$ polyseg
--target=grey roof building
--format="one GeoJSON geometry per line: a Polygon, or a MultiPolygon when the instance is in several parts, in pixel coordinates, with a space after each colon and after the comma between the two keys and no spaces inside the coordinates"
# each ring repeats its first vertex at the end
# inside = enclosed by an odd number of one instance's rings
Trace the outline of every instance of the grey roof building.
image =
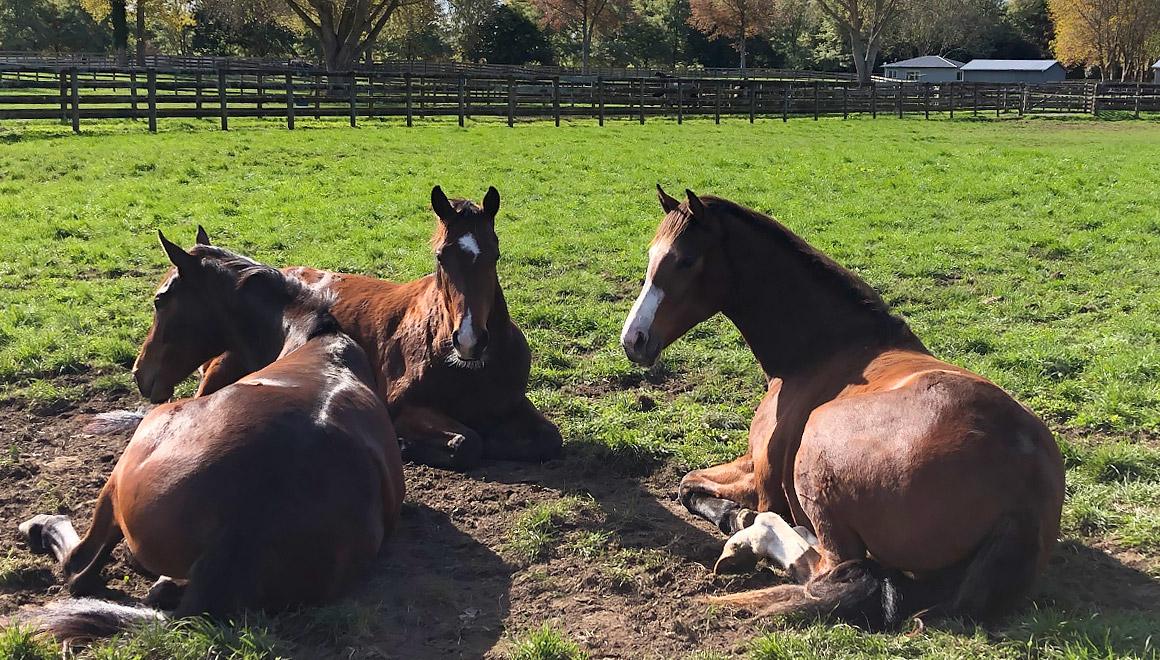
{"type": "Polygon", "coordinates": [[[1013,83],[1035,83],[1061,81],[1066,78],[1066,71],[1057,60],[991,60],[975,59],[961,67],[961,80],[972,82],[1013,83]]]}
{"type": "Polygon", "coordinates": [[[923,56],[883,65],[885,77],[893,79],[927,82],[946,82],[958,80],[958,69],[964,65],[960,62],[939,56],[923,56]]]}

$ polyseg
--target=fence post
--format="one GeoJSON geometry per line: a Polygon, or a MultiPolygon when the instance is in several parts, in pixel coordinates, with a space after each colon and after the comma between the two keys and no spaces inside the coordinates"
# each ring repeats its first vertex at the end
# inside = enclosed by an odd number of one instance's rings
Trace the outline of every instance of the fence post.
{"type": "Polygon", "coordinates": [[[783,93],[783,110],[782,114],[783,124],[788,121],[789,108],[793,90],[793,85],[792,82],[785,84],[785,89],[783,93]]]}
{"type": "Polygon", "coordinates": [[[848,84],[843,84],[842,89],[842,104],[843,120],[848,119],[849,113],[849,108],[848,104],[849,96],[849,88],[848,84]]]}
{"type": "Polygon", "coordinates": [[[820,111],[819,83],[816,79],[813,83],[814,111],[814,120],[819,121],[820,111]]]}
{"type": "Polygon", "coordinates": [[[1004,110],[1006,109],[1006,88],[1001,84],[998,91],[1002,98],[1001,104],[997,98],[996,103],[996,116],[997,118],[1001,116],[1001,109],[1004,110]]]}
{"type": "Polygon", "coordinates": [[[287,126],[288,130],[294,130],[295,126],[295,103],[293,77],[293,73],[287,73],[285,77],[286,89],[287,119],[287,126]]]}
{"type": "Polygon", "coordinates": [[[465,124],[465,77],[460,75],[457,82],[458,102],[458,125],[462,128],[465,124]]]}
{"type": "Polygon", "coordinates": [[[409,71],[404,74],[405,82],[405,94],[406,116],[406,125],[410,128],[413,124],[412,99],[412,76],[409,71]]]}
{"type": "Polygon", "coordinates": [[[758,91],[756,81],[751,80],[746,82],[746,87],[749,94],[749,123],[753,124],[755,121],[756,110],[758,91]]]}
{"type": "Polygon", "coordinates": [[[259,117],[264,116],[262,112],[264,105],[264,76],[262,73],[258,73],[256,77],[257,107],[259,117]]]}
{"type": "Polygon", "coordinates": [[[203,96],[202,92],[203,80],[203,73],[199,70],[195,76],[195,105],[199,118],[203,107],[203,96]]]}
{"type": "Polygon", "coordinates": [[[599,116],[599,125],[603,127],[605,116],[605,86],[603,76],[598,76],[598,94],[599,116]]]}
{"type": "Polygon", "coordinates": [[[679,126],[683,123],[683,86],[680,77],[677,77],[676,81],[677,87],[677,120],[679,126]]]}
{"type": "Polygon", "coordinates": [[[949,117],[953,119],[957,103],[957,99],[959,86],[955,83],[951,83],[947,86],[950,88],[950,98],[949,117]]]}
{"type": "Polygon", "coordinates": [[[137,86],[137,75],[136,70],[130,70],[130,98],[132,114],[132,118],[135,122],[138,117],[137,113],[138,109],[137,86]]]}
{"type": "Polygon", "coordinates": [[[876,119],[877,115],[877,90],[876,83],[872,81],[871,84],[871,104],[872,118],[876,119]]]}
{"type": "Polygon", "coordinates": [[[1092,87],[1091,110],[1091,114],[1094,116],[1098,116],[1098,103],[1099,89],[1100,83],[1096,82],[1092,87]]]}
{"type": "Polygon", "coordinates": [[[71,109],[71,122],[74,133],[80,133],[79,112],[79,92],[77,68],[73,66],[70,70],[71,109]]]}
{"type": "Polygon", "coordinates": [[[560,101],[559,97],[560,91],[560,80],[559,76],[554,76],[552,79],[552,103],[554,123],[556,127],[560,127],[560,101]]]}
{"type": "Polygon", "coordinates": [[[1140,116],[1140,109],[1141,87],[1141,82],[1138,81],[1136,87],[1134,103],[1134,118],[1139,120],[1140,116]]]}
{"type": "Polygon", "coordinates": [[[973,84],[972,90],[973,94],[973,116],[977,116],[979,112],[979,97],[978,92],[979,88],[979,84],[977,82],[973,84]]]}
{"type": "Polygon", "coordinates": [[[930,110],[929,106],[931,85],[928,81],[924,85],[924,92],[923,103],[924,113],[925,119],[929,120],[930,114],[930,110]]]}
{"type": "Polygon", "coordinates": [[[317,75],[312,76],[314,85],[313,94],[315,117],[316,121],[321,119],[321,76],[317,75]]]}
{"type": "Polygon", "coordinates": [[[897,117],[901,119],[904,114],[903,98],[905,87],[899,82],[895,87],[897,117]]]}
{"type": "Polygon", "coordinates": [[[220,67],[217,72],[218,76],[218,91],[220,111],[220,116],[221,130],[228,131],[228,112],[227,103],[226,80],[226,71],[220,67]]]}
{"type": "Polygon", "coordinates": [[[508,92],[508,101],[507,122],[509,127],[514,127],[515,97],[515,93],[514,78],[510,75],[507,80],[508,92]]]}
{"type": "Polygon", "coordinates": [[[157,85],[156,70],[152,67],[147,70],[148,100],[148,116],[149,132],[156,133],[157,127],[157,85]]]}
{"type": "Polygon", "coordinates": [[[642,126],[645,122],[645,78],[642,76],[640,80],[640,93],[639,122],[642,126]]]}
{"type": "Polygon", "coordinates": [[[65,71],[59,71],[59,95],[61,116],[60,121],[63,126],[69,123],[69,88],[68,77],[65,71]]]}
{"type": "Polygon", "coordinates": [[[720,119],[721,115],[720,111],[721,89],[721,83],[719,80],[714,82],[714,116],[715,124],[720,124],[720,119]]]}
{"type": "Polygon", "coordinates": [[[424,94],[425,87],[422,73],[421,72],[417,93],[418,97],[419,115],[421,119],[425,120],[427,117],[425,110],[425,92],[424,94]]]}
{"type": "Polygon", "coordinates": [[[349,99],[349,123],[352,128],[357,127],[357,81],[356,74],[353,70],[350,74],[349,99]]]}

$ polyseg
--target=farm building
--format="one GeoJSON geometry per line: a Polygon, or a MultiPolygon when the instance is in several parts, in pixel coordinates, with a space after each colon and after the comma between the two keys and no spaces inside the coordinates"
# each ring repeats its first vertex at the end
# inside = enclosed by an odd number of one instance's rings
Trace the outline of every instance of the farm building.
{"type": "Polygon", "coordinates": [[[928,82],[950,82],[958,79],[958,71],[963,63],[939,56],[923,56],[884,65],[885,77],[900,80],[928,82]]]}
{"type": "Polygon", "coordinates": [[[1154,81],[1160,84],[1160,59],[1152,66],[1152,68],[1154,75],[1154,81]]]}
{"type": "Polygon", "coordinates": [[[1066,78],[1066,72],[1058,60],[990,60],[976,59],[960,67],[961,80],[971,82],[1006,83],[1036,83],[1062,81],[1066,78]]]}

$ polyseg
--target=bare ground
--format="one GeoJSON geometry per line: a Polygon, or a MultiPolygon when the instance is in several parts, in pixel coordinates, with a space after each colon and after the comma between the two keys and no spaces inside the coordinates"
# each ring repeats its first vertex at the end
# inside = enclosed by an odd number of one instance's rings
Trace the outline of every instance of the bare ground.
{"type": "MultiPolygon", "coordinates": [[[[671,465],[642,466],[579,446],[566,459],[539,466],[497,462],[463,475],[414,465],[407,468],[408,499],[399,531],[386,543],[377,567],[349,598],[331,607],[288,614],[275,620],[274,631],[300,657],[381,658],[502,657],[511,636],[550,620],[598,658],[682,657],[699,650],[739,652],[755,634],[755,622],[743,614],[718,611],[701,602],[703,596],[775,584],[780,577],[767,570],[745,578],[717,577],[709,570],[724,540],[715,528],[688,515],[671,497],[680,473],[671,465]],[[513,526],[523,511],[568,495],[581,504],[552,529],[554,542],[536,559],[529,560],[511,547],[513,526]]],[[[128,437],[92,438],[79,433],[89,416],[98,412],[142,405],[134,395],[103,394],[80,406],[39,406],[17,401],[0,402],[0,445],[8,450],[0,459],[0,557],[11,569],[0,583],[0,616],[62,596],[50,561],[29,556],[16,532],[17,523],[37,513],[59,512],[73,515],[82,534],[96,496],[128,437]]],[[[1036,602],[1078,608],[1160,610],[1160,583],[1155,578],[1155,561],[1140,555],[1068,542],[1059,548],[1036,596],[1036,602]]],[[[142,596],[150,581],[132,571],[122,549],[109,569],[108,599],[129,600],[142,596]]]]}

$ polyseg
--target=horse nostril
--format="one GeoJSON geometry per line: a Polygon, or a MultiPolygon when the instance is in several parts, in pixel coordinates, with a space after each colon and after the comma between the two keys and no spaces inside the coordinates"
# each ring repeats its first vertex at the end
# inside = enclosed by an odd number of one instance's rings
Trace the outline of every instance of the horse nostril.
{"type": "Polygon", "coordinates": [[[460,348],[459,338],[459,334],[458,330],[453,332],[452,339],[453,346],[456,350],[460,348]]]}
{"type": "Polygon", "coordinates": [[[484,350],[488,346],[489,335],[487,331],[483,330],[481,332],[476,345],[477,349],[480,351],[484,350]]]}
{"type": "Polygon", "coordinates": [[[641,352],[645,347],[647,340],[643,332],[638,331],[634,339],[633,345],[634,351],[641,352]]]}

